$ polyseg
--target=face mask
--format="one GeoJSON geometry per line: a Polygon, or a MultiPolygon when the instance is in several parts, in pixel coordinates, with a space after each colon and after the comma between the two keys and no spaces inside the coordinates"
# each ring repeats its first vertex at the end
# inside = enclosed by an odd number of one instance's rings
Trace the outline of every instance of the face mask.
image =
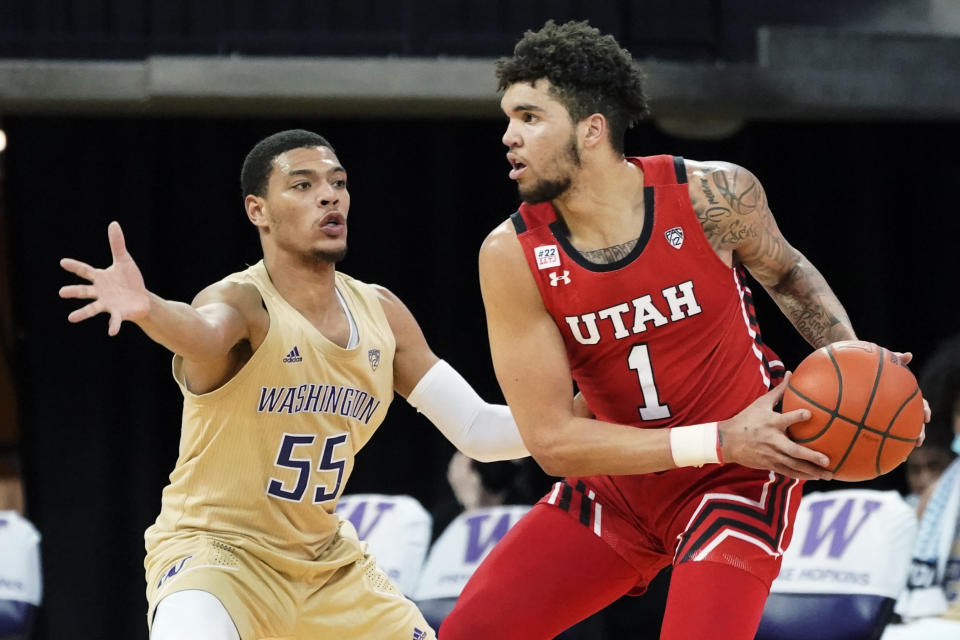
{"type": "Polygon", "coordinates": [[[954,436],[955,437],[952,442],[951,449],[960,457],[960,432],[954,436]]]}

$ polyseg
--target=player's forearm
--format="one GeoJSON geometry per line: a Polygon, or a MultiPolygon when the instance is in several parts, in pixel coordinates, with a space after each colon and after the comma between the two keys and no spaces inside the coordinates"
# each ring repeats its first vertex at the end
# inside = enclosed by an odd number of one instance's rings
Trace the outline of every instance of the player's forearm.
{"type": "Polygon", "coordinates": [[[667,470],[676,467],[671,455],[669,429],[643,429],[572,416],[561,424],[544,424],[524,431],[524,439],[530,452],[547,474],[558,476],[582,476],[599,474],[614,475],[632,475],[667,470]]]}
{"type": "Polygon", "coordinates": [[[768,289],[771,296],[798,331],[815,349],[840,340],[854,340],[856,336],[851,323],[842,305],[818,270],[804,258],[774,287],[768,289]]]}
{"type": "Polygon", "coordinates": [[[146,315],[134,321],[151,339],[188,360],[204,361],[222,356],[230,347],[226,346],[222,329],[211,322],[194,308],[186,303],[162,299],[157,295],[150,293],[150,308],[146,315]]]}

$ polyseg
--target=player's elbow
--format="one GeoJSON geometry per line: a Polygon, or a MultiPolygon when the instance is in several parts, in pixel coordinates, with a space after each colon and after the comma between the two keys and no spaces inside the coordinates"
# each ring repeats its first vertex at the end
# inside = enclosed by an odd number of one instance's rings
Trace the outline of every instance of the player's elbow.
{"type": "Polygon", "coordinates": [[[572,467],[574,460],[571,449],[566,441],[553,430],[549,429],[543,429],[530,434],[524,434],[524,440],[531,455],[546,474],[559,477],[571,475],[569,471],[572,467]]]}

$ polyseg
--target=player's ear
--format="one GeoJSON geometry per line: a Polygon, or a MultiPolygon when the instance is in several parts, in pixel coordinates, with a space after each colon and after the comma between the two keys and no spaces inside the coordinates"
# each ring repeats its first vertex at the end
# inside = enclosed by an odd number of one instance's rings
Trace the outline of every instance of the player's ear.
{"type": "Polygon", "coordinates": [[[607,139],[607,128],[608,124],[605,117],[599,113],[595,113],[581,120],[578,127],[580,131],[583,147],[588,148],[596,146],[607,139]]]}
{"type": "Polygon", "coordinates": [[[250,194],[245,197],[244,202],[245,209],[249,220],[257,227],[267,227],[267,219],[265,209],[266,205],[266,201],[258,196],[250,194]]]}

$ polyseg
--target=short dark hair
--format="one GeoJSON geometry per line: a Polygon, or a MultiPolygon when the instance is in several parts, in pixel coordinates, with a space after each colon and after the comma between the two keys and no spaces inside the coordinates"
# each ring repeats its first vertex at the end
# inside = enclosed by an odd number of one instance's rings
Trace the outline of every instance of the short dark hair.
{"type": "Polygon", "coordinates": [[[302,129],[294,129],[279,132],[271,135],[258,142],[250,151],[245,158],[241,171],[241,180],[242,196],[255,195],[262,197],[266,195],[269,176],[272,169],[272,161],[279,155],[292,149],[307,148],[320,146],[328,148],[335,153],[335,149],[326,139],[318,134],[302,129]]]}
{"type": "Polygon", "coordinates": [[[927,439],[924,446],[928,443],[949,450],[954,435],[952,423],[954,409],[960,401],[960,333],[938,344],[932,356],[925,364],[920,372],[919,385],[930,406],[931,412],[931,421],[926,428],[927,439]]]}
{"type": "Polygon", "coordinates": [[[498,90],[503,91],[511,85],[522,82],[533,84],[537,79],[547,79],[551,84],[553,94],[566,108],[575,123],[594,113],[602,113],[609,123],[611,145],[621,153],[625,131],[649,112],[644,89],[644,73],[628,51],[621,47],[612,35],[603,35],[586,21],[573,21],[558,25],[550,19],[539,32],[527,31],[514,48],[513,56],[499,59],[496,64],[496,74],[499,82],[498,90]]]}

